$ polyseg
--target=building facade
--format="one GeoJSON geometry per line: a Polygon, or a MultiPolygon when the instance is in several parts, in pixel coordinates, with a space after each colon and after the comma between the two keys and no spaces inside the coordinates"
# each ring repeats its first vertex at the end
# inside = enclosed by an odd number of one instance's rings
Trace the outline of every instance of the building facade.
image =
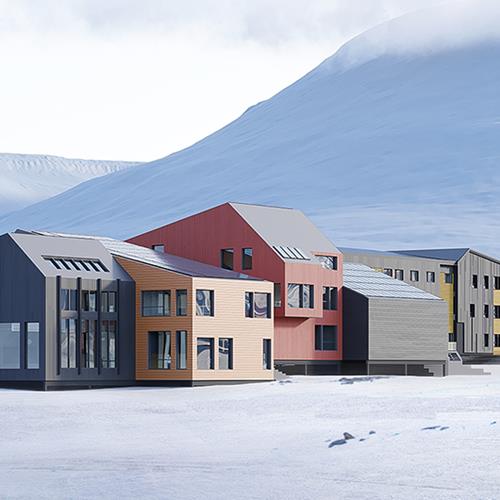
{"type": "Polygon", "coordinates": [[[175,255],[268,280],[274,283],[274,352],[275,364],[286,373],[337,373],[342,356],[342,255],[332,243],[300,211],[292,209],[235,203],[227,203],[222,205],[132,238],[129,242],[175,255]]]}
{"type": "Polygon", "coordinates": [[[449,350],[456,350],[466,358],[500,355],[500,261],[468,248],[458,249],[412,250],[385,252],[360,249],[342,248],[345,261],[366,264],[372,268],[443,298],[448,304],[448,318],[449,350]]]}

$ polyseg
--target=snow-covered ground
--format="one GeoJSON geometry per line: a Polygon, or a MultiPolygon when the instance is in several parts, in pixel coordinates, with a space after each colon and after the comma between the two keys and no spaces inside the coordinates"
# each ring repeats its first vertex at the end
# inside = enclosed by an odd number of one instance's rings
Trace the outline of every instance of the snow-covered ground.
{"type": "Polygon", "coordinates": [[[460,376],[444,378],[380,378],[344,383],[337,377],[295,377],[279,382],[246,385],[196,388],[138,388],[46,393],[0,390],[0,498],[84,498],[259,499],[419,498],[490,499],[500,497],[500,484],[497,477],[500,467],[500,372],[487,376],[460,376]],[[346,431],[356,437],[338,446],[330,445],[346,431]]]}

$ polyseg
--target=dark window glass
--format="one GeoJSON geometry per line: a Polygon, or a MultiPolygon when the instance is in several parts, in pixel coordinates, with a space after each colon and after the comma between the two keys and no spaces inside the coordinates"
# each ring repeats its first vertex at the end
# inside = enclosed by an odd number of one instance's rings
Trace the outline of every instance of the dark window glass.
{"type": "Polygon", "coordinates": [[[474,274],[473,276],[472,274],[472,287],[474,288],[478,288],[478,275],[474,274]]]}
{"type": "Polygon", "coordinates": [[[457,342],[457,334],[456,332],[452,333],[450,332],[448,335],[448,341],[452,343],[457,342]]]}
{"type": "Polygon", "coordinates": [[[295,308],[314,308],[314,286],[305,284],[299,284],[290,283],[288,286],[288,306],[295,308]]]}
{"type": "Polygon", "coordinates": [[[495,340],[495,344],[494,344],[496,348],[500,348],[500,334],[495,334],[494,336],[495,340]]]}
{"type": "Polygon", "coordinates": [[[116,368],[116,321],[112,320],[107,321],[101,321],[101,366],[104,368],[116,368]]]}
{"type": "Polygon", "coordinates": [[[473,318],[475,317],[475,306],[474,304],[470,304],[470,317],[473,318]]]}
{"type": "Polygon", "coordinates": [[[243,248],[242,251],[242,269],[245,270],[251,270],[253,265],[253,249],[251,248],[243,248]]]}
{"type": "Polygon", "coordinates": [[[383,271],[383,273],[391,277],[393,277],[393,269],[391,268],[385,268],[383,271]]]}
{"type": "Polygon", "coordinates": [[[419,271],[415,270],[411,270],[410,273],[410,281],[414,282],[418,282],[419,280],[419,271]]]}
{"type": "Polygon", "coordinates": [[[161,291],[142,291],[142,316],[148,317],[149,316],[170,316],[170,291],[166,290],[161,291]]]}
{"type": "Polygon", "coordinates": [[[60,344],[61,368],[76,368],[76,319],[62,319],[61,321],[60,344]]]}
{"type": "Polygon", "coordinates": [[[274,283],[274,307],[281,307],[282,304],[281,299],[281,284],[279,283],[274,283]]]}
{"type": "Polygon", "coordinates": [[[395,272],[395,278],[402,281],[404,280],[404,270],[400,269],[396,269],[395,272]]]}
{"type": "Polygon", "coordinates": [[[317,258],[321,263],[322,266],[327,269],[333,270],[337,270],[338,264],[338,258],[335,256],[323,256],[319,255],[321,256],[317,256],[317,258]]]}
{"type": "Polygon", "coordinates": [[[165,248],[163,244],[155,244],[157,245],[153,245],[152,248],[153,250],[158,252],[163,253],[165,252],[165,248]]]}
{"type": "Polygon", "coordinates": [[[101,311],[103,312],[107,312],[108,310],[108,292],[102,292],[101,295],[101,311]]]}
{"type": "Polygon", "coordinates": [[[251,292],[245,292],[245,317],[249,317],[249,318],[253,317],[253,293],[251,292]]]}
{"type": "Polygon", "coordinates": [[[500,276],[495,276],[494,279],[494,284],[495,290],[500,290],[500,276]]]}
{"type": "Polygon", "coordinates": [[[489,347],[489,334],[484,334],[484,347],[489,347]]]}
{"type": "Polygon", "coordinates": [[[170,332],[149,332],[149,369],[171,369],[171,336],[170,332]]]}
{"type": "Polygon", "coordinates": [[[66,289],[62,288],[60,291],[60,309],[64,311],[77,311],[77,290],[73,289],[66,289]]]}
{"type": "Polygon", "coordinates": [[[26,355],[27,369],[39,369],[39,323],[29,322],[31,323],[27,323],[26,355]]]}
{"type": "Polygon", "coordinates": [[[187,290],[176,290],[176,315],[179,316],[187,316],[187,290]]]}
{"type": "Polygon", "coordinates": [[[485,275],[484,278],[484,287],[485,289],[489,289],[489,276],[485,275]]]}
{"type": "Polygon", "coordinates": [[[176,369],[187,369],[187,331],[176,331],[176,369]]]}
{"type": "Polygon", "coordinates": [[[214,338],[197,338],[197,369],[214,369],[214,338]]]}
{"type": "Polygon", "coordinates": [[[117,308],[117,296],[116,292],[109,292],[108,305],[108,312],[112,313],[116,312],[117,308]]]}
{"type": "Polygon", "coordinates": [[[97,293],[98,292],[94,291],[83,290],[82,293],[82,310],[86,312],[94,312],[97,310],[96,307],[96,301],[97,293]]]}
{"type": "Polygon", "coordinates": [[[196,290],[196,312],[197,316],[214,316],[214,290],[196,290]]]}
{"type": "Polygon", "coordinates": [[[323,310],[337,310],[338,293],[338,289],[335,287],[323,287],[323,310]]]}
{"type": "Polygon", "coordinates": [[[232,270],[234,269],[234,250],[232,249],[222,249],[221,252],[221,267],[225,269],[232,270]]]}
{"type": "Polygon", "coordinates": [[[484,316],[485,318],[489,318],[489,305],[484,305],[484,316]]]}
{"type": "Polygon", "coordinates": [[[87,263],[94,271],[99,272],[100,272],[100,268],[98,267],[94,261],[89,260],[87,263]]]}
{"type": "Polygon", "coordinates": [[[59,264],[55,259],[51,258],[48,258],[50,259],[46,259],[50,261],[55,268],[60,270],[61,268],[59,264]]]}
{"type": "Polygon", "coordinates": [[[271,348],[272,350],[271,340],[269,339],[263,339],[263,369],[269,370],[272,369],[272,353],[271,348]]]}
{"type": "Polygon", "coordinates": [[[315,350],[324,351],[337,351],[337,326],[315,325],[315,350]]]}
{"type": "Polygon", "coordinates": [[[435,272],[429,271],[427,271],[426,276],[427,282],[435,283],[435,272]]]}
{"type": "Polygon", "coordinates": [[[494,311],[495,317],[496,319],[500,319],[500,306],[495,305],[494,307],[494,311]]]}
{"type": "Polygon", "coordinates": [[[85,368],[96,368],[96,347],[97,349],[96,340],[96,333],[97,321],[93,320],[82,320],[81,324],[80,347],[80,354],[81,352],[80,361],[81,365],[85,368]]]}
{"type": "Polygon", "coordinates": [[[219,350],[218,367],[220,369],[233,369],[233,339],[229,338],[219,338],[219,347],[218,352],[219,350]]]}
{"type": "Polygon", "coordinates": [[[448,284],[452,284],[453,282],[453,274],[448,272],[449,273],[445,273],[444,278],[445,283],[448,284]]]}
{"type": "Polygon", "coordinates": [[[17,369],[21,368],[20,362],[21,360],[21,339],[20,330],[21,326],[20,323],[0,323],[0,369],[17,369]]]}

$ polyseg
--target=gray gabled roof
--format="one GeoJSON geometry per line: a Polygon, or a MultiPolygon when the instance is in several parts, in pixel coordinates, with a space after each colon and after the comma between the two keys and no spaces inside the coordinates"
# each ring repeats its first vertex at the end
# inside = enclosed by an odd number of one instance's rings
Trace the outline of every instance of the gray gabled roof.
{"type": "MultiPolygon", "coordinates": [[[[337,248],[312,222],[304,213],[296,209],[238,203],[229,203],[234,209],[254,230],[269,246],[296,249],[303,252],[310,260],[313,256],[313,252],[338,253],[337,248]]],[[[277,254],[286,259],[278,250],[277,254]]]]}
{"type": "Polygon", "coordinates": [[[429,258],[433,259],[454,261],[456,262],[462,258],[466,253],[471,250],[468,248],[445,248],[441,249],[427,249],[401,250],[393,251],[393,253],[417,257],[429,258]]]}
{"type": "Polygon", "coordinates": [[[345,247],[338,247],[339,251],[343,254],[369,255],[398,257],[399,255],[398,253],[390,251],[385,251],[370,249],[361,248],[345,247]]]}
{"type": "Polygon", "coordinates": [[[158,252],[151,249],[117,240],[111,238],[82,235],[74,235],[59,233],[40,231],[20,231],[20,233],[35,235],[39,235],[39,237],[53,237],[54,239],[73,240],[85,245],[90,244],[97,245],[107,254],[124,258],[188,276],[196,277],[230,279],[240,279],[258,281],[264,281],[245,274],[239,273],[165,253],[158,252]]]}
{"type": "Polygon", "coordinates": [[[375,271],[369,267],[361,264],[344,263],[343,268],[344,286],[366,297],[387,298],[413,299],[418,300],[442,300],[442,299],[422,290],[412,286],[402,281],[393,278],[383,273],[375,271]]]}

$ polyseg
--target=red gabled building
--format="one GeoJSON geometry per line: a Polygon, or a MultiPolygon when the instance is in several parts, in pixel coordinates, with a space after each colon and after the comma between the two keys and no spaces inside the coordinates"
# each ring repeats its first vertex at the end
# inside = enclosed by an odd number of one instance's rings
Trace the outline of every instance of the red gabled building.
{"type": "Polygon", "coordinates": [[[293,209],[237,203],[227,203],[132,238],[129,242],[268,280],[274,282],[274,315],[275,319],[274,356],[276,366],[288,373],[337,373],[342,356],[342,254],[301,211],[293,209]]]}

